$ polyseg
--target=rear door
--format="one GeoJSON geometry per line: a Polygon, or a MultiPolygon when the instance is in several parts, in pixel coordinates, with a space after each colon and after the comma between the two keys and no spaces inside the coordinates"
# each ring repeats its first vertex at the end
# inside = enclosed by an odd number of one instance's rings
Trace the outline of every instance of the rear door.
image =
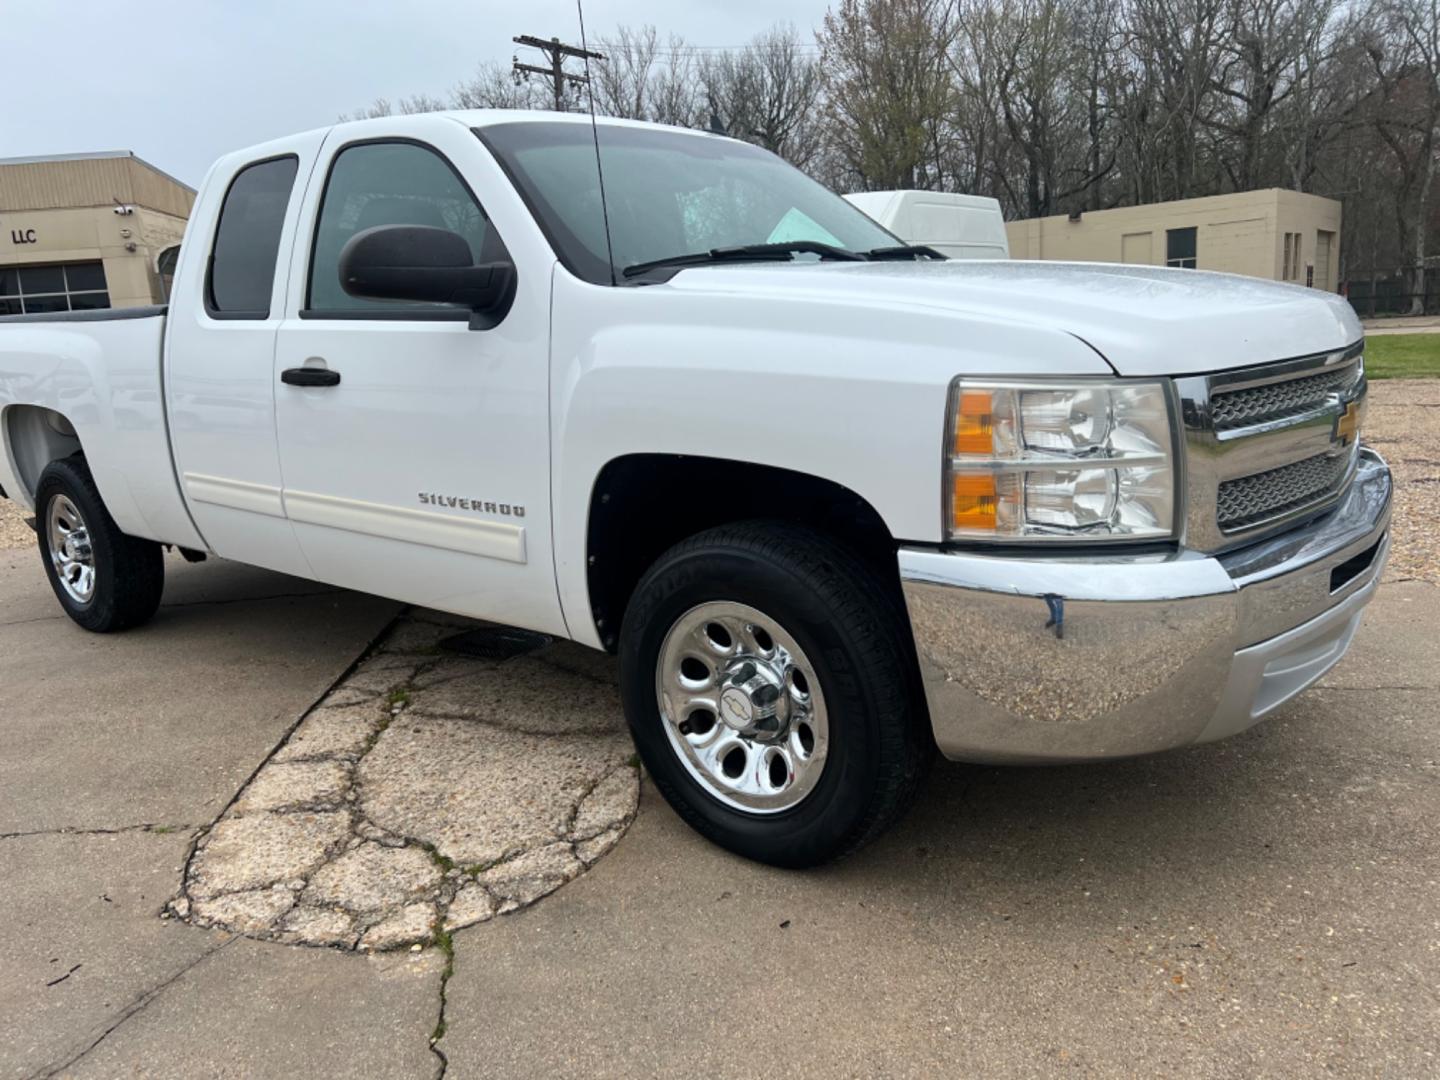
{"type": "Polygon", "coordinates": [[[280,327],[274,373],[285,506],[309,563],[319,579],[445,610],[563,634],[550,541],[548,366],[550,274],[554,261],[495,161],[468,127],[439,115],[341,127],[332,132],[305,198],[299,241],[293,258],[288,316],[280,327]],[[340,288],[337,256],[355,233],[383,224],[443,227],[464,237],[476,262],[512,261],[517,267],[517,296],[501,323],[487,330],[469,329],[469,313],[456,307],[359,299],[340,288]],[[339,380],[330,386],[292,385],[287,370],[323,367],[339,380]]]}
{"type": "Polygon", "coordinates": [[[221,160],[207,179],[193,220],[204,229],[192,228],[182,247],[167,330],[166,403],[176,467],[190,513],[210,549],[223,556],[301,576],[311,576],[283,507],[281,474],[275,427],[274,352],[286,294],[290,251],[304,186],[324,136],[315,133],[221,160]]]}

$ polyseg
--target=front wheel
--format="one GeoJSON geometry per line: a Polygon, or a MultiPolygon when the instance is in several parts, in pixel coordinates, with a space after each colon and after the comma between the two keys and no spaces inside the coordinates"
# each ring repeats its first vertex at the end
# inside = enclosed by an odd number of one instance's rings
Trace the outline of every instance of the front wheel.
{"type": "Polygon", "coordinates": [[[716,528],[681,543],[661,557],[642,579],[626,614],[622,631],[621,666],[626,712],[640,754],[661,793],[697,831],[732,851],[763,862],[794,867],[819,864],[854,850],[882,831],[907,805],[932,754],[900,608],[877,573],[847,548],[814,531],[784,524],[747,523],[716,528]]]}
{"type": "Polygon", "coordinates": [[[51,462],[41,474],[36,491],[36,518],[39,548],[54,593],[71,620],[93,632],[113,632],[136,626],[148,620],[158,608],[163,589],[164,573],[160,544],[123,534],[105,507],[83,458],[74,457],[51,462]]]}

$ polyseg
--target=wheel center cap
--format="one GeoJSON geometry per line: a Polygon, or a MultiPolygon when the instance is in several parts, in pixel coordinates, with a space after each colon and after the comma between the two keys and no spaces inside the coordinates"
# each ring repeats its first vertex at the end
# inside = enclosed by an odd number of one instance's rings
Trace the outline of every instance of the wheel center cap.
{"type": "Polygon", "coordinates": [[[788,710],[784,709],[783,679],[769,664],[751,659],[745,659],[732,664],[723,676],[719,705],[720,721],[737,733],[761,741],[775,741],[783,735],[788,725],[788,710]]]}
{"type": "Polygon", "coordinates": [[[742,688],[731,686],[722,693],[720,701],[721,720],[728,726],[737,731],[747,730],[753,722],[754,712],[749,695],[742,688]]]}

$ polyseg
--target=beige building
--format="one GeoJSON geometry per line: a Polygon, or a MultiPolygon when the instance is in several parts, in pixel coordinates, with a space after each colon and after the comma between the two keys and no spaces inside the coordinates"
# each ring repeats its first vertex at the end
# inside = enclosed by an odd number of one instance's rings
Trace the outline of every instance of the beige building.
{"type": "Polygon", "coordinates": [[[1292,282],[1331,291],[1337,290],[1341,205],[1338,201],[1282,189],[1256,191],[1091,212],[1071,217],[1057,216],[1007,223],[1011,258],[1091,261],[1200,268],[1292,282]]]}
{"type": "Polygon", "coordinates": [[[173,270],[173,258],[195,198],[194,190],[125,150],[100,153],[0,159],[0,315],[143,305],[163,302],[166,294],[165,272],[173,270]]]}

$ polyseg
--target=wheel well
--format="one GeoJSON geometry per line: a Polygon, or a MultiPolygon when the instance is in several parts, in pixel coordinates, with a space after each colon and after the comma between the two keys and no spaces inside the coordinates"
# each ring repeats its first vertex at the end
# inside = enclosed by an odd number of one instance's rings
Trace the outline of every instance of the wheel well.
{"type": "Polygon", "coordinates": [[[757,519],[792,521],[818,528],[850,546],[899,588],[895,541],[877,511],[860,496],[839,484],[808,474],[763,465],[694,456],[645,454],[624,456],[608,463],[598,476],[591,496],[587,533],[587,583],[592,612],[601,641],[611,652],[615,649],[622,617],[639,579],[663,552],[690,535],[728,522],[757,519]]]}
{"type": "Polygon", "coordinates": [[[48,408],[32,405],[15,405],[4,411],[4,433],[17,476],[32,502],[40,475],[50,462],[79,453],[83,448],[72,424],[60,413],[48,408]]]}

